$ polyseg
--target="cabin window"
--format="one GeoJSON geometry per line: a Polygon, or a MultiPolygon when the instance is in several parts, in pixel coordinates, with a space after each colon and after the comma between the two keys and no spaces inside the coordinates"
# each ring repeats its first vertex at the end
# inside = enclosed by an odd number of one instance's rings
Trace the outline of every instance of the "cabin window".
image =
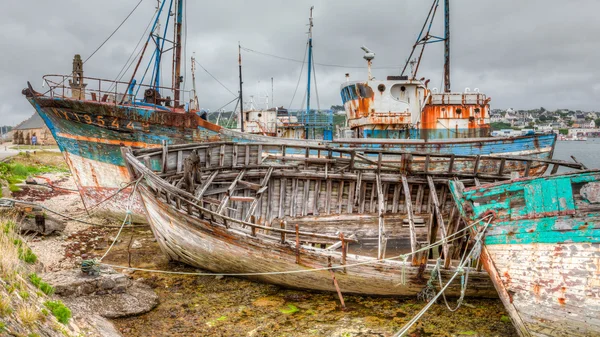
{"type": "Polygon", "coordinates": [[[363,84],[356,84],[356,88],[359,96],[361,98],[372,98],[374,95],[373,91],[370,86],[363,84]]]}
{"type": "Polygon", "coordinates": [[[258,116],[259,118],[263,116],[262,115],[261,113],[258,113],[258,116]]]}
{"type": "Polygon", "coordinates": [[[385,91],[386,87],[384,84],[379,84],[377,88],[378,88],[378,91],[383,92],[385,91]]]}
{"type": "Polygon", "coordinates": [[[457,108],[456,110],[456,114],[459,115],[462,113],[462,109],[461,108],[457,108]]]}
{"type": "Polygon", "coordinates": [[[479,108],[475,108],[474,111],[475,113],[479,113],[480,111],[480,109],[479,108]]]}
{"type": "Polygon", "coordinates": [[[469,122],[474,122],[475,121],[475,117],[474,116],[470,116],[469,118],[469,122]]]}
{"type": "Polygon", "coordinates": [[[403,85],[399,84],[395,84],[391,86],[390,91],[391,96],[396,100],[401,101],[408,101],[407,92],[407,88],[403,85]]]}
{"type": "Polygon", "coordinates": [[[405,86],[401,86],[400,90],[403,92],[406,91],[406,87],[405,86]]]}

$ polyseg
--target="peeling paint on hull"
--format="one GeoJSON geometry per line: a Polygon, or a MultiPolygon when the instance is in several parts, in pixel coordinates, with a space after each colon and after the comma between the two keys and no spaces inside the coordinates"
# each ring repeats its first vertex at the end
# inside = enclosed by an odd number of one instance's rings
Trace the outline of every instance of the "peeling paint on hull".
{"type": "MultiPolygon", "coordinates": [[[[122,106],[106,103],[43,97],[27,98],[42,117],[49,128],[66,158],[87,208],[92,207],[116,192],[129,180],[120,151],[120,145],[136,148],[147,148],[158,147],[164,142],[170,145],[177,144],[184,144],[209,140],[232,140],[240,142],[252,142],[256,141],[273,142],[273,137],[258,136],[225,129],[200,119],[197,115],[158,110],[142,107],[122,106]]],[[[372,141],[364,139],[340,140],[331,143],[277,138],[277,143],[298,144],[327,144],[346,148],[391,149],[406,151],[441,153],[453,153],[457,155],[475,155],[496,154],[521,155],[546,159],[551,158],[555,142],[554,135],[538,135],[530,137],[473,139],[456,141],[420,142],[401,140],[382,140],[372,141]]],[[[126,203],[118,201],[107,204],[109,210],[119,217],[123,217],[126,203]]],[[[140,210],[141,206],[137,200],[134,205],[134,210],[140,210]]],[[[140,221],[144,215],[136,212],[140,221]]]]}
{"type": "Polygon", "coordinates": [[[600,170],[569,174],[531,179],[521,179],[508,183],[491,184],[462,190],[459,184],[451,182],[450,188],[462,215],[471,221],[489,214],[495,215],[486,232],[485,247],[482,256],[483,265],[488,271],[503,302],[521,336],[600,336],[600,205],[598,197],[600,193],[600,170]]]}

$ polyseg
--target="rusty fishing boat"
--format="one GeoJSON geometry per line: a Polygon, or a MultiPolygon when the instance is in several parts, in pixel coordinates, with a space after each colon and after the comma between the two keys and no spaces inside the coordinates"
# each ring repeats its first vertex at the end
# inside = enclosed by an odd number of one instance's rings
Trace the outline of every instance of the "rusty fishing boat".
{"type": "MultiPolygon", "coordinates": [[[[479,93],[451,94],[447,80],[447,92],[440,94],[428,89],[425,81],[416,78],[416,69],[410,79],[394,78],[378,83],[370,77],[368,82],[343,85],[342,96],[347,112],[350,129],[341,137],[331,141],[319,139],[285,139],[227,129],[207,121],[200,116],[195,93],[184,90],[181,86],[182,44],[183,0],[162,0],[129,81],[109,80],[84,76],[82,58],[77,54],[73,61],[73,72],[69,75],[46,75],[43,79],[46,92],[38,92],[30,85],[22,92],[48,126],[69,166],[87,209],[101,205],[105,213],[121,217],[125,214],[124,205],[132,187],[126,185],[130,178],[120,151],[121,145],[136,148],[157,148],[164,144],[172,145],[208,141],[260,142],[304,146],[325,146],[338,148],[396,150],[404,152],[427,152],[433,154],[477,155],[502,154],[551,160],[556,140],[556,135],[544,134],[509,138],[495,137],[471,138],[487,135],[489,99],[479,93]],[[173,51],[173,73],[171,86],[162,84],[161,63],[167,50],[173,51]],[[169,24],[173,8],[174,37],[172,41],[166,38],[168,24],[160,31],[158,21],[162,16],[169,24]],[[155,49],[139,82],[138,69],[153,43],[155,49]],[[436,124],[436,131],[424,126],[436,124]]],[[[142,205],[134,201],[135,221],[144,221],[142,205]]],[[[449,80],[449,54],[447,55],[447,75],[449,80]]],[[[422,40],[418,40],[414,47],[424,45],[422,40]]],[[[440,3],[436,0],[429,15],[440,3]]],[[[444,40],[449,49],[448,32],[444,40]]]]}
{"type": "MultiPolygon", "coordinates": [[[[533,178],[527,178],[466,188],[459,182],[450,182],[450,189],[462,216],[469,223],[489,216],[491,220],[485,231],[485,244],[481,255],[483,266],[488,272],[520,336],[600,336],[600,169],[533,178]]],[[[485,223],[481,222],[475,228],[482,231],[485,223]]]]}
{"type": "MultiPolygon", "coordinates": [[[[442,255],[444,263],[439,271],[445,279],[453,273],[466,243],[464,231],[447,188],[448,178],[459,178],[467,184],[477,184],[481,181],[510,179],[511,174],[503,169],[529,161],[525,166],[536,167],[538,161],[544,164],[579,168],[579,164],[523,157],[461,156],[421,153],[399,153],[380,150],[332,148],[317,146],[258,143],[217,142],[137,150],[123,148],[123,156],[146,211],[148,221],[163,252],[172,259],[218,273],[230,273],[288,287],[333,291],[338,287],[341,292],[381,295],[414,295],[422,292],[435,265],[431,259],[442,255]],[[396,162],[385,162],[380,159],[389,155],[399,158],[396,162]],[[333,267],[333,271],[322,268],[333,267]]],[[[468,296],[497,297],[486,273],[475,269],[469,278],[468,296]]],[[[460,284],[450,286],[449,294],[459,296],[460,284]]]]}

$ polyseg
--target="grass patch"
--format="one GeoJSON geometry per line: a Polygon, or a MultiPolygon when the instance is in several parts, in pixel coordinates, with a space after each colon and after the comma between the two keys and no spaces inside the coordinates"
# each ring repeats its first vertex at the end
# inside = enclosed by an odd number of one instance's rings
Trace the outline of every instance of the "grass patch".
{"type": "Polygon", "coordinates": [[[65,324],[69,323],[68,322],[71,317],[71,312],[69,308],[64,305],[61,301],[46,301],[44,304],[57,319],[60,323],[65,324]]]}
{"type": "Polygon", "coordinates": [[[14,231],[16,225],[11,221],[3,221],[0,219],[2,230],[0,233],[0,276],[6,279],[10,279],[14,277],[15,274],[21,267],[19,259],[20,255],[19,249],[15,244],[17,237],[14,231]]]}
{"type": "Polygon", "coordinates": [[[24,153],[20,153],[8,163],[0,163],[0,179],[6,180],[9,184],[9,188],[12,192],[16,192],[20,190],[16,184],[22,183],[24,181],[30,176],[38,175],[44,173],[51,173],[68,172],[68,168],[61,154],[52,152],[41,152],[32,156],[24,153]]]}
{"type": "Polygon", "coordinates": [[[29,279],[32,284],[39,289],[45,294],[48,295],[52,295],[54,292],[54,288],[42,280],[37,274],[33,273],[29,274],[29,279]]]}
{"type": "Polygon", "coordinates": [[[13,312],[13,310],[11,306],[11,302],[9,298],[7,297],[3,297],[1,298],[0,299],[0,317],[3,317],[9,315],[13,312]]]}
{"type": "Polygon", "coordinates": [[[21,244],[14,244],[17,246],[19,259],[29,264],[33,264],[37,262],[37,257],[30,248],[26,246],[21,242],[19,243],[21,244]]]}
{"type": "Polygon", "coordinates": [[[20,291],[19,294],[20,297],[25,300],[29,298],[30,296],[30,294],[26,291],[20,291]]]}
{"type": "Polygon", "coordinates": [[[510,323],[511,321],[509,316],[503,315],[502,315],[500,320],[505,323],[510,323]]]}
{"type": "Polygon", "coordinates": [[[32,326],[39,320],[40,316],[36,308],[33,307],[28,305],[24,305],[26,306],[23,306],[17,310],[17,315],[22,324],[25,326],[31,327],[32,326]]]}

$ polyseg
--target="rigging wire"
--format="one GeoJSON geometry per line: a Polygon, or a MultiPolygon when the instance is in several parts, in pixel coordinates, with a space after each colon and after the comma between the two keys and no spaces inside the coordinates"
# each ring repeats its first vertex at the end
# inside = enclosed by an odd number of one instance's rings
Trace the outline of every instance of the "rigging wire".
{"type": "MultiPolygon", "coordinates": [[[[314,61],[313,63],[313,67],[312,67],[314,82],[315,90],[315,94],[317,102],[317,111],[320,111],[320,104],[318,92],[316,74],[314,61]]],[[[314,50],[312,54],[313,62],[314,60],[314,50]]]]}
{"type": "MultiPolygon", "coordinates": [[[[299,63],[306,63],[304,58],[301,62],[301,60],[275,55],[254,50],[249,48],[241,47],[242,50],[249,52],[258,54],[275,58],[288,61],[299,63]]],[[[325,67],[349,68],[350,69],[364,69],[364,66],[351,66],[335,64],[315,63],[313,64],[325,67]]],[[[400,66],[380,66],[378,67],[372,67],[372,69],[398,69],[400,66]]]]}
{"type": "Polygon", "coordinates": [[[205,68],[196,60],[195,59],[195,63],[199,66],[209,75],[224,88],[232,94],[232,95],[238,97],[236,96],[239,96],[234,93],[221,82],[205,68]]]}
{"type": "MultiPolygon", "coordinates": [[[[296,95],[301,79],[302,78],[303,70],[306,59],[308,48],[308,39],[307,41],[304,56],[303,60],[300,62],[302,62],[302,66],[300,72],[300,73],[296,87],[294,93],[290,102],[289,107],[291,107],[294,99],[296,95]]],[[[246,49],[244,48],[242,47],[242,49],[246,49]]]]}
{"type": "MultiPolygon", "coordinates": [[[[139,50],[137,50],[141,43],[147,35],[147,33],[155,19],[155,18],[159,11],[156,11],[150,20],[142,35],[140,39],[132,51],[129,57],[115,78],[114,82],[120,81],[130,68],[135,62],[141,54],[143,48],[139,50]],[[135,53],[135,57],[134,56],[135,53]]],[[[108,91],[112,91],[113,87],[117,83],[112,83],[108,90],[108,91]]]]}
{"type": "Polygon", "coordinates": [[[112,37],[121,27],[129,18],[135,11],[143,1],[144,0],[140,0],[137,4],[132,10],[126,17],[113,32],[109,35],[107,39],[106,38],[99,47],[88,57],[86,59],[83,63],[84,64],[96,54],[105,44],[105,43],[109,41],[112,37]]]}

